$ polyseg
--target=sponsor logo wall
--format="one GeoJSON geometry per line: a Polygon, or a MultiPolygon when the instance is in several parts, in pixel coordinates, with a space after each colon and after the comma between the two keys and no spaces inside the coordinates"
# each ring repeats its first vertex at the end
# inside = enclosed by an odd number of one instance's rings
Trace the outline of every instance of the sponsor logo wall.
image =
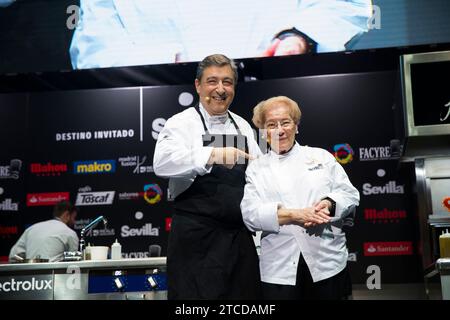
{"type": "MultiPolygon", "coordinates": [[[[193,85],[147,88],[134,88],[35,93],[27,93],[22,108],[26,110],[27,134],[26,156],[20,159],[14,154],[0,160],[0,185],[6,192],[0,195],[0,237],[12,240],[0,243],[0,256],[8,256],[9,249],[26,225],[51,218],[52,207],[58,200],[69,199],[79,207],[78,219],[74,229],[79,233],[83,227],[101,214],[109,220],[106,227],[100,224],[87,235],[86,242],[92,245],[111,245],[117,238],[126,257],[145,257],[150,245],[160,245],[164,256],[167,251],[167,240],[170,233],[173,199],[168,190],[168,180],[155,176],[152,165],[153,152],[158,135],[169,117],[196,104],[197,98],[193,85]],[[15,182],[25,184],[25,192],[15,192],[7,185],[15,182]],[[8,222],[8,215],[17,214],[21,219],[17,224],[8,222]]],[[[411,182],[412,168],[398,170],[398,161],[390,156],[388,144],[395,135],[391,112],[396,78],[396,72],[375,72],[368,74],[351,74],[239,83],[231,110],[250,121],[253,107],[260,101],[276,95],[287,95],[300,103],[303,114],[297,139],[300,143],[323,148],[333,154],[360,192],[361,200],[353,227],[346,227],[349,252],[349,265],[354,283],[365,283],[367,265],[379,264],[386,282],[415,282],[420,276],[415,241],[414,212],[411,206],[411,182]],[[327,130],[317,130],[317,124],[323,125],[327,130]],[[417,270],[411,267],[417,264],[417,270]]],[[[10,123],[11,131],[18,124],[10,123]]]]}

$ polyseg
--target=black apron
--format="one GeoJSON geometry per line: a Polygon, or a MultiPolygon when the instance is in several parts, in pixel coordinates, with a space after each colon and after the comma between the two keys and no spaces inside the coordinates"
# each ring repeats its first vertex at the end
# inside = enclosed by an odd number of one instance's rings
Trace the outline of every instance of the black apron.
{"type": "MultiPolygon", "coordinates": [[[[240,206],[244,191],[246,162],[237,164],[230,170],[221,165],[213,165],[210,173],[202,176],[198,175],[190,187],[174,199],[175,211],[173,215],[168,245],[167,263],[168,283],[168,299],[260,299],[260,279],[258,258],[253,239],[251,234],[246,228],[243,221],[240,206]]],[[[224,147],[236,147],[248,153],[248,146],[246,138],[241,132],[237,124],[229,114],[230,119],[237,131],[238,135],[210,135],[207,129],[202,115],[197,108],[204,127],[203,146],[224,147]]]]}

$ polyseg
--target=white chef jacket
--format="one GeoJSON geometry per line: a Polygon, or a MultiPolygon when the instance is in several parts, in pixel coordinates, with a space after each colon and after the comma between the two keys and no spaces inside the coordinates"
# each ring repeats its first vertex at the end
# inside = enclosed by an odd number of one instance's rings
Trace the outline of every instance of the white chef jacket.
{"type": "Polygon", "coordinates": [[[219,52],[233,58],[258,57],[268,48],[272,39],[278,32],[295,27],[318,43],[317,52],[324,52],[345,50],[345,44],[355,36],[368,31],[368,20],[372,15],[372,0],[265,0],[254,1],[228,0],[225,5],[211,7],[211,0],[81,0],[80,20],[74,33],[70,49],[72,65],[74,69],[165,63],[172,63],[176,61],[201,61],[205,56],[219,52]]]}
{"type": "Polygon", "coordinates": [[[11,250],[9,256],[9,261],[14,261],[14,255],[25,255],[25,259],[33,259],[39,257],[43,259],[49,259],[50,262],[62,260],[64,251],[77,251],[78,249],[79,240],[76,232],[69,227],[64,223],[58,219],[52,219],[46,221],[37,223],[27,228],[11,250]]]}
{"type": "Polygon", "coordinates": [[[261,279],[263,282],[287,285],[295,285],[297,268],[300,254],[304,256],[314,282],[329,278],[337,274],[345,268],[348,254],[345,235],[341,228],[337,227],[339,220],[344,218],[359,202],[359,192],[350,182],[343,168],[327,150],[303,146],[296,143],[287,154],[279,155],[272,151],[251,162],[246,172],[246,186],[241,206],[244,222],[251,231],[262,231],[260,258],[261,279]],[[325,197],[329,197],[336,202],[335,216],[329,224],[315,227],[309,231],[316,234],[310,235],[304,227],[292,224],[279,226],[277,212],[279,206],[287,208],[300,209],[311,206],[325,197]]]}
{"type": "MultiPolygon", "coordinates": [[[[212,166],[207,166],[207,162],[211,154],[213,147],[203,147],[202,136],[205,132],[200,116],[193,106],[173,116],[167,120],[163,129],[159,134],[155,148],[153,163],[154,172],[158,176],[169,178],[169,192],[174,198],[188,188],[193,182],[197,175],[205,175],[211,171],[212,166]]],[[[237,134],[235,127],[229,118],[228,114],[217,116],[210,116],[200,103],[200,111],[204,117],[206,126],[210,134],[237,134]]],[[[229,111],[240,130],[242,134],[246,136],[250,155],[257,156],[261,155],[261,151],[254,138],[254,133],[248,122],[241,117],[229,111]]]]}

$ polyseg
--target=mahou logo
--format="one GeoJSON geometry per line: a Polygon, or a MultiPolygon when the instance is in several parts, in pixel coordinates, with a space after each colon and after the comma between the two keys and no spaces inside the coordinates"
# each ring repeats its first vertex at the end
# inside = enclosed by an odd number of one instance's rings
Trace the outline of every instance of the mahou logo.
{"type": "Polygon", "coordinates": [[[45,164],[38,163],[34,163],[30,164],[30,172],[38,176],[60,176],[62,172],[63,173],[67,172],[68,168],[67,164],[62,163],[60,164],[53,164],[49,162],[45,164]]]}
{"type": "Polygon", "coordinates": [[[69,197],[69,192],[55,192],[53,193],[41,193],[27,194],[27,206],[50,206],[54,205],[59,202],[65,200],[65,201],[69,201],[70,195],[69,197]]]}
{"type": "Polygon", "coordinates": [[[381,210],[379,210],[371,208],[366,208],[368,209],[364,209],[364,219],[373,223],[397,223],[407,218],[407,214],[405,210],[389,210],[385,208],[381,210]]]}
{"type": "Polygon", "coordinates": [[[381,256],[402,255],[412,255],[413,253],[412,246],[412,242],[408,241],[402,242],[372,242],[364,243],[364,256],[381,256]]]}
{"type": "Polygon", "coordinates": [[[10,237],[12,235],[18,234],[18,227],[16,226],[6,226],[0,225],[0,236],[4,238],[6,237],[10,237]]]}

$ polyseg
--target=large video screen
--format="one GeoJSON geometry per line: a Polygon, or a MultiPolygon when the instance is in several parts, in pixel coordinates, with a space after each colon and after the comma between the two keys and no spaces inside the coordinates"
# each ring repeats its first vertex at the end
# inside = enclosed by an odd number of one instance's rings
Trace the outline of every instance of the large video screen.
{"type": "Polygon", "coordinates": [[[229,0],[222,2],[207,0],[0,0],[0,73],[67,70],[189,62],[198,61],[213,53],[222,53],[236,59],[314,53],[318,53],[442,43],[450,43],[450,1],[446,0],[286,0],[229,0]]]}

